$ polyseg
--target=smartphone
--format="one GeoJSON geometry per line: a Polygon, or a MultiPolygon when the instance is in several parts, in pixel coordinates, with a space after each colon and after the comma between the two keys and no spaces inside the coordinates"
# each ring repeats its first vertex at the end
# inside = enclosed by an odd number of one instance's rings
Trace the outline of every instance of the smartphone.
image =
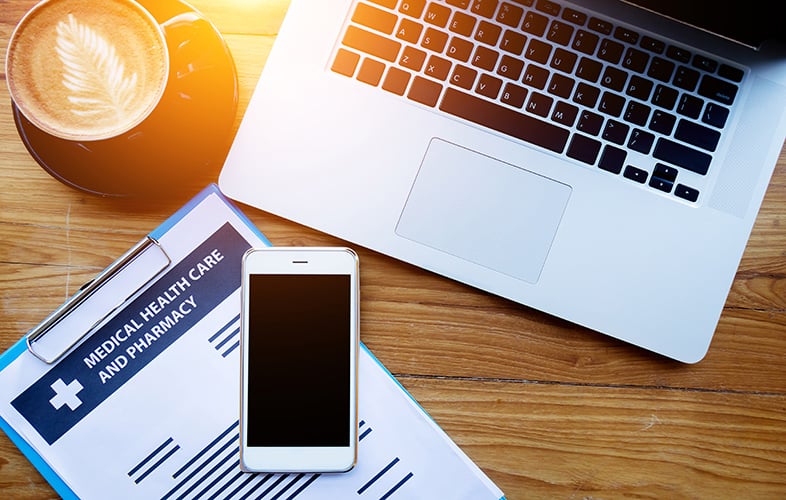
{"type": "Polygon", "coordinates": [[[251,472],[346,472],[353,468],[357,459],[357,367],[359,336],[359,260],[355,252],[347,248],[312,248],[273,247],[248,250],[242,262],[240,457],[241,469],[251,472]]]}

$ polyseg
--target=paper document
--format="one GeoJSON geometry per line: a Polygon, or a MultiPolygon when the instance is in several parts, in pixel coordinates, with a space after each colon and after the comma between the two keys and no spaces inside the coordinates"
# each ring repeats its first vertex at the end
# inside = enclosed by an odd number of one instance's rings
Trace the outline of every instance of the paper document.
{"type": "Polygon", "coordinates": [[[240,472],[238,422],[239,407],[240,269],[242,255],[250,247],[266,246],[269,242],[215,189],[207,191],[153,234],[166,251],[172,263],[54,364],[47,364],[31,354],[22,340],[0,358],[0,412],[3,428],[64,497],[95,498],[180,498],[363,499],[404,498],[499,499],[503,493],[480,471],[394,379],[364,346],[359,353],[359,446],[357,467],[345,474],[257,474],[240,472]]]}

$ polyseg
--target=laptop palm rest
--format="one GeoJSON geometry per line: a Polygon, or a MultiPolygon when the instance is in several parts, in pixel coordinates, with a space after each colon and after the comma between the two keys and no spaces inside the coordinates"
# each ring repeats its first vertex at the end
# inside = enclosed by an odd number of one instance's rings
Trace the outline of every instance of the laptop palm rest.
{"type": "Polygon", "coordinates": [[[396,233],[403,237],[463,259],[533,284],[537,282],[552,244],[572,190],[570,186],[440,139],[432,139],[397,225],[396,233]]]}

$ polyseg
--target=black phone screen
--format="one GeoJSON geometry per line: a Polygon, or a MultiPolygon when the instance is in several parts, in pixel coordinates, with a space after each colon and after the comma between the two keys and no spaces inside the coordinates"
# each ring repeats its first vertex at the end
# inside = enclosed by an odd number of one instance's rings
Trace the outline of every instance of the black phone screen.
{"type": "Polygon", "coordinates": [[[343,447],[350,445],[350,416],[351,280],[349,275],[283,275],[251,274],[249,278],[247,404],[247,445],[258,447],[343,447]]]}

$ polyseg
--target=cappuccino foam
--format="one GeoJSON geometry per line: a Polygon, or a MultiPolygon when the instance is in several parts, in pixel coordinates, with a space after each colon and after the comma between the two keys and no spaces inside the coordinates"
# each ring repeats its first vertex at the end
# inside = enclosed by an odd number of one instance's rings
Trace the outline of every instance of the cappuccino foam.
{"type": "Polygon", "coordinates": [[[17,27],[8,50],[7,61],[7,79],[12,98],[22,113],[37,127],[57,137],[76,140],[94,140],[110,138],[126,132],[143,121],[157,104],[166,86],[169,62],[167,49],[161,29],[150,16],[135,3],[118,0],[46,0],[30,11],[17,27]]]}

